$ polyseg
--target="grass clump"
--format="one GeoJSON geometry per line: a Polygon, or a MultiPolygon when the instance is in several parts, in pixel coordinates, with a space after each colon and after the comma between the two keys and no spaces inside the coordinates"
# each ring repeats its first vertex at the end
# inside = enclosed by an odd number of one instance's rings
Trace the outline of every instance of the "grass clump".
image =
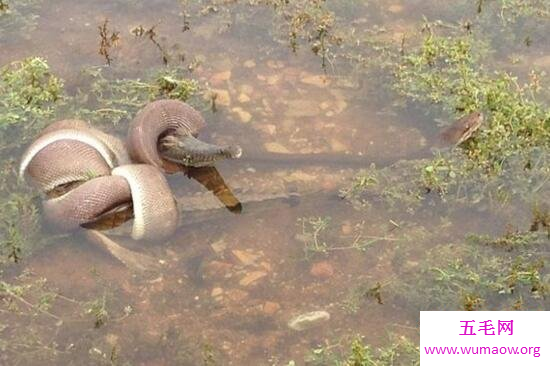
{"type": "Polygon", "coordinates": [[[338,232],[334,230],[336,225],[331,225],[331,217],[304,217],[298,219],[297,225],[301,228],[299,233],[294,237],[305,245],[303,249],[305,259],[308,260],[319,255],[328,255],[332,252],[353,250],[365,252],[375,244],[382,241],[393,239],[388,237],[368,236],[364,234],[364,228],[365,222],[359,222],[352,228],[351,239],[343,241],[338,232]]]}
{"type": "MultiPolygon", "coordinates": [[[[324,365],[347,366],[386,366],[405,365],[412,366],[419,365],[419,348],[412,343],[408,338],[391,334],[387,345],[377,348],[371,346],[365,343],[363,337],[357,336],[347,342],[347,345],[338,344],[330,344],[318,347],[311,351],[305,360],[305,365],[318,366],[324,365]]],[[[291,361],[288,365],[296,364],[291,361]]]]}
{"type": "Polygon", "coordinates": [[[402,210],[405,206],[408,212],[413,212],[420,205],[426,193],[421,184],[418,172],[422,167],[423,161],[401,161],[390,167],[380,168],[372,166],[358,173],[352,182],[346,187],[340,191],[340,195],[351,202],[358,208],[382,204],[392,209],[402,210]]]}
{"type": "Polygon", "coordinates": [[[486,122],[477,137],[465,144],[464,148],[469,164],[465,168],[479,167],[490,173],[501,173],[508,158],[537,147],[550,148],[550,109],[537,99],[542,88],[539,74],[532,74],[528,82],[521,86],[517,77],[505,72],[495,72],[485,71],[480,61],[483,52],[474,49],[479,45],[471,35],[457,36],[436,35],[429,23],[425,35],[418,48],[407,53],[395,67],[395,82],[394,87],[397,92],[413,101],[441,105],[443,110],[456,118],[474,111],[482,111],[486,117],[486,122]]]}
{"type": "Polygon", "coordinates": [[[57,107],[64,98],[63,81],[52,74],[46,61],[39,57],[33,57],[14,62],[0,69],[0,108],[0,142],[3,148],[16,147],[25,143],[41,129],[55,113],[57,107]]]}
{"type": "Polygon", "coordinates": [[[131,119],[139,109],[152,100],[164,98],[185,101],[189,100],[199,89],[198,83],[194,80],[185,77],[183,70],[179,69],[165,69],[154,74],[145,80],[128,78],[112,78],[105,75],[104,68],[95,68],[84,71],[90,80],[89,91],[83,92],[76,96],[76,102],[83,106],[76,111],[79,116],[97,123],[101,123],[107,121],[115,125],[121,121],[131,119]]]}
{"type": "Polygon", "coordinates": [[[44,59],[37,57],[31,57],[20,61],[14,62],[0,69],[0,153],[5,154],[0,164],[0,263],[11,261],[17,262],[39,242],[38,233],[40,223],[35,193],[28,187],[17,179],[16,167],[18,162],[13,158],[7,156],[28,142],[56,115],[59,108],[63,104],[66,97],[63,90],[63,81],[51,73],[48,64],[44,59]]]}
{"type": "Polygon", "coordinates": [[[550,291],[550,274],[545,266],[549,243],[544,234],[528,231],[508,233],[496,238],[483,235],[468,235],[465,245],[452,244],[436,246],[426,253],[425,260],[420,267],[409,273],[403,273],[403,277],[412,279],[397,285],[398,296],[405,296],[407,301],[416,303],[420,310],[502,310],[523,309],[527,310],[544,309],[550,291]]]}

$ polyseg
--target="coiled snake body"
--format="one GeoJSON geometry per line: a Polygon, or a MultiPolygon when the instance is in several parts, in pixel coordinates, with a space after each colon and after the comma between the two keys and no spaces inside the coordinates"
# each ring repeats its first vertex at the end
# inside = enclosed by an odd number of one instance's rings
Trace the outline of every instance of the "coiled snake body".
{"type": "Polygon", "coordinates": [[[28,175],[37,187],[48,196],[43,205],[45,218],[56,227],[66,231],[70,231],[95,220],[102,215],[122,205],[132,203],[134,214],[132,239],[164,239],[175,231],[178,220],[178,214],[175,201],[163,173],[170,171],[170,163],[161,157],[157,147],[162,144],[172,147],[171,151],[177,150],[179,155],[186,158],[179,162],[191,166],[204,166],[222,158],[235,158],[241,155],[240,147],[210,145],[195,138],[200,130],[206,125],[199,112],[183,102],[172,100],[159,100],[146,105],[136,116],[130,125],[126,144],[117,138],[90,127],[86,122],[78,120],[64,120],[53,123],[28,147],[22,158],[19,173],[21,177],[28,175]]]}
{"type": "MultiPolygon", "coordinates": [[[[48,196],[43,205],[45,219],[57,227],[68,232],[94,222],[103,216],[122,207],[132,206],[134,219],[131,235],[133,239],[163,239],[173,234],[178,223],[178,212],[174,198],[163,173],[168,173],[180,170],[174,164],[195,167],[204,167],[224,158],[239,158],[242,152],[239,146],[221,146],[205,143],[196,138],[198,133],[206,124],[199,112],[183,102],[172,100],[160,100],[147,105],[139,112],[130,124],[126,142],[91,127],[82,120],[64,120],[53,123],[28,147],[23,156],[19,172],[20,176],[29,176],[37,187],[48,196]]],[[[95,230],[88,230],[88,237],[104,246],[116,257],[130,267],[147,270],[153,259],[125,249],[95,230]]],[[[458,144],[467,140],[483,121],[482,113],[474,112],[458,121],[442,133],[442,138],[449,143],[458,144]]],[[[210,182],[204,186],[210,190],[218,190],[216,195],[229,209],[240,209],[240,203],[226,190],[220,191],[210,182]]],[[[326,157],[319,154],[314,156],[296,157],[298,162],[325,162],[326,157]]],[[[360,164],[364,162],[364,157],[358,157],[360,164]]],[[[220,181],[214,180],[218,188],[220,181]]],[[[339,156],[336,163],[342,163],[339,156]]],[[[282,161],[277,157],[273,161],[282,161]]],[[[288,157],[281,160],[288,162],[288,157]]]]}

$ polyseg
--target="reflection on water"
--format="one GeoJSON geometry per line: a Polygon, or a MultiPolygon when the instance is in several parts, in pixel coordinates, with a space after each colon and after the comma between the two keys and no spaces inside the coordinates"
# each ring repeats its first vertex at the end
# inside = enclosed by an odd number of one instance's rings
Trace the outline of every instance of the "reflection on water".
{"type": "MultiPolygon", "coordinates": [[[[197,100],[208,123],[206,140],[222,144],[239,144],[246,153],[241,161],[225,161],[212,168],[194,168],[167,177],[182,215],[179,231],[165,243],[130,241],[121,230],[107,233],[116,243],[155,260],[158,269],[144,273],[133,272],[77,234],[57,235],[50,244],[1,275],[7,282],[28,286],[28,294],[0,296],[12,313],[1,307],[0,348],[6,351],[0,360],[9,364],[286,365],[293,359],[300,365],[311,349],[348,344],[352,336],[361,334],[370,345],[384,345],[388,331],[417,341],[418,308],[432,308],[437,294],[421,280],[411,288],[410,278],[426,279],[432,269],[423,264],[466,251],[462,246],[441,243],[461,243],[466,233],[500,234],[518,211],[504,210],[489,214],[487,207],[449,206],[432,192],[423,203],[404,202],[402,187],[382,171],[357,183],[367,188],[386,181],[385,189],[369,191],[358,202],[341,199],[341,189],[349,188],[359,170],[369,168],[372,162],[383,168],[397,160],[411,160],[428,157],[438,134],[429,114],[416,106],[401,108],[374,84],[381,76],[358,73],[346,63],[329,58],[325,71],[308,44],[294,54],[281,32],[271,8],[188,1],[105,1],[83,2],[52,0],[28,9],[37,25],[12,35],[0,52],[1,64],[35,54],[46,57],[54,73],[64,78],[70,93],[90,87],[79,72],[85,67],[101,65],[97,27],[108,17],[109,32],[120,32],[118,44],[110,48],[111,72],[118,78],[142,78],[163,67],[166,57],[170,66],[193,70],[189,75],[208,87],[204,100],[197,100]],[[297,332],[286,324],[297,316],[317,311],[331,314],[297,332]],[[141,26],[143,36],[131,33],[141,26]]],[[[359,3],[341,1],[333,4],[340,23],[349,24],[348,34],[370,22],[397,30],[391,37],[398,39],[421,23],[420,9],[439,12],[446,17],[457,17],[437,1],[404,2],[377,2],[376,12],[359,3]]],[[[132,218],[131,206],[94,222],[95,229],[110,229],[132,218]]],[[[440,274],[458,278],[469,269],[466,263],[456,263],[456,272],[440,274]]],[[[318,53],[323,38],[312,32],[318,53]]],[[[124,120],[113,130],[124,131],[128,121],[124,120]]]]}

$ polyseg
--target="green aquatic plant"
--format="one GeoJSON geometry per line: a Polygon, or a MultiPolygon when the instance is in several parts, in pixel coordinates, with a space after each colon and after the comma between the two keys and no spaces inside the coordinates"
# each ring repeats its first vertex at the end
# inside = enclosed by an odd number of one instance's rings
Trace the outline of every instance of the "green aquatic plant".
{"type": "Polygon", "coordinates": [[[56,364],[66,364],[66,357],[76,357],[73,353],[78,350],[73,346],[80,343],[84,349],[89,348],[87,355],[78,354],[79,360],[83,357],[93,363],[114,364],[104,361],[120,359],[119,350],[116,344],[104,345],[92,336],[98,331],[90,325],[80,329],[77,334],[70,334],[70,338],[59,339],[58,336],[67,324],[83,323],[83,313],[93,315],[95,326],[104,324],[107,319],[112,323],[123,321],[132,313],[130,305],[119,310],[106,296],[109,290],[99,283],[98,295],[91,294],[93,300],[83,299],[76,299],[65,296],[44,277],[36,277],[31,271],[25,270],[15,278],[0,271],[0,313],[2,313],[2,322],[0,326],[0,349],[2,353],[2,361],[9,360],[9,364],[29,364],[38,360],[56,364]],[[105,353],[100,349],[111,349],[105,353]],[[109,313],[115,315],[110,318],[109,313]],[[107,303],[110,307],[108,312],[107,303]]]}
{"type": "Polygon", "coordinates": [[[66,99],[63,88],[63,81],[51,73],[46,60],[38,57],[31,57],[21,61],[17,61],[0,68],[0,151],[5,156],[0,164],[0,263],[8,261],[18,261],[39,244],[38,232],[40,225],[38,210],[36,203],[36,193],[17,179],[16,166],[17,162],[13,159],[6,157],[34,138],[39,131],[56,116],[59,109],[64,103],[66,99]]]}
{"type": "Polygon", "coordinates": [[[296,1],[292,2],[276,0],[272,3],[282,21],[281,23],[287,26],[288,41],[292,50],[296,52],[299,47],[301,41],[306,41],[312,52],[320,57],[322,61],[321,67],[325,69],[332,56],[332,48],[338,46],[343,39],[335,34],[334,29],[335,18],[333,12],[329,10],[325,1],[321,0],[296,1]]]}
{"type": "Polygon", "coordinates": [[[194,80],[187,78],[184,69],[164,69],[144,79],[119,78],[107,76],[108,72],[103,68],[90,68],[83,72],[90,82],[89,89],[83,89],[75,98],[74,104],[81,108],[75,108],[77,114],[82,118],[90,120],[95,123],[102,123],[109,122],[115,125],[121,121],[131,119],[139,109],[152,100],[163,98],[186,101],[199,91],[199,84],[194,80]]]}
{"type": "Polygon", "coordinates": [[[402,274],[411,280],[395,284],[396,297],[407,296],[408,301],[414,303],[422,310],[479,310],[504,310],[517,309],[519,304],[525,309],[533,310],[543,308],[549,294],[550,284],[550,274],[545,264],[550,243],[542,233],[527,232],[507,233],[500,237],[481,236],[472,234],[468,236],[464,245],[452,244],[436,246],[425,255],[426,259],[419,268],[414,267],[402,274]]]}
{"type": "Polygon", "coordinates": [[[14,62],[0,69],[0,126],[0,142],[2,149],[18,147],[34,136],[49,120],[55,113],[56,109],[64,99],[63,81],[51,73],[46,60],[38,57],[33,57],[14,62]]]}
{"type": "Polygon", "coordinates": [[[341,306],[346,312],[351,313],[357,313],[363,304],[366,300],[371,299],[375,300],[379,305],[383,304],[382,296],[381,291],[383,286],[379,281],[374,285],[367,283],[362,283],[358,285],[351,288],[347,295],[342,302],[341,306]]]}
{"type": "Polygon", "coordinates": [[[0,162],[0,265],[6,262],[17,262],[29,253],[36,247],[40,246],[41,241],[39,237],[40,219],[36,202],[36,194],[28,187],[23,186],[17,179],[14,167],[16,162],[12,159],[8,159],[0,162]]]}
{"type": "MultiPolygon", "coordinates": [[[[471,34],[456,30],[449,35],[439,34],[444,32],[429,22],[424,25],[424,34],[416,48],[410,48],[395,64],[393,68],[395,77],[394,88],[396,92],[410,101],[440,105],[443,112],[452,115],[451,120],[474,111],[484,112],[486,121],[474,138],[463,144],[462,148],[467,158],[459,168],[463,170],[482,169],[488,174],[499,174],[506,170],[506,162],[513,157],[524,156],[534,148],[550,149],[550,108],[539,101],[542,88],[540,74],[531,73],[528,82],[520,84],[518,77],[503,71],[492,71],[482,63],[487,45],[481,43],[471,34]]],[[[454,156],[448,154],[443,159],[450,161],[454,156]]],[[[446,165],[444,161],[439,161],[437,165],[441,168],[446,165]]],[[[427,166],[424,171],[429,173],[431,168],[427,166]]],[[[530,162],[527,156],[524,163],[530,162]]],[[[448,176],[451,180],[456,177],[448,176]]]]}
{"type": "MultiPolygon", "coordinates": [[[[0,152],[6,156],[18,150],[36,136],[38,132],[58,116],[70,116],[98,123],[110,122],[115,124],[122,120],[128,120],[136,114],[137,110],[153,99],[164,98],[187,100],[198,91],[198,83],[186,77],[186,72],[180,69],[165,69],[152,73],[146,80],[110,78],[104,76],[103,68],[88,69],[86,74],[89,84],[85,84],[77,95],[71,96],[65,94],[62,80],[51,73],[48,63],[44,59],[37,57],[20,60],[0,68],[0,152]]],[[[37,193],[17,178],[15,159],[4,159],[0,167],[0,194],[0,262],[18,261],[33,249],[43,244],[44,240],[39,239],[40,223],[37,204],[37,193]]]]}
{"type": "Polygon", "coordinates": [[[356,336],[345,342],[341,341],[337,343],[322,345],[313,349],[305,359],[306,365],[319,366],[325,365],[344,366],[383,366],[404,365],[415,366],[419,365],[419,349],[412,341],[405,337],[394,334],[390,334],[384,346],[380,347],[374,347],[364,342],[364,338],[360,336],[356,336]]]}
{"type": "Polygon", "coordinates": [[[365,235],[363,230],[365,222],[359,222],[352,228],[351,241],[344,241],[335,234],[332,226],[330,217],[304,217],[298,219],[297,225],[301,228],[299,233],[294,237],[304,244],[304,255],[306,260],[310,260],[313,256],[322,254],[325,255],[338,251],[342,251],[355,250],[364,252],[380,241],[388,240],[392,240],[392,238],[365,235]]]}
{"type": "Polygon", "coordinates": [[[340,190],[340,195],[351,202],[357,208],[368,207],[378,204],[382,204],[391,209],[402,210],[404,206],[409,211],[414,211],[420,204],[425,196],[426,190],[424,189],[420,180],[419,173],[423,167],[424,161],[401,161],[389,167],[381,168],[373,166],[359,172],[348,186],[340,190]]]}
{"type": "Polygon", "coordinates": [[[522,78],[507,72],[495,70],[491,63],[491,44],[483,37],[459,25],[426,21],[419,33],[408,36],[406,46],[396,46],[384,49],[383,61],[370,67],[378,67],[392,74],[391,85],[397,99],[396,105],[428,111],[434,128],[441,128],[441,121],[452,121],[473,111],[482,111],[486,120],[472,138],[453,149],[438,150],[433,159],[426,161],[419,166],[411,166],[412,171],[407,175],[402,166],[389,168],[390,178],[380,178],[380,172],[371,171],[367,180],[364,172],[360,173],[354,185],[345,192],[351,199],[372,195],[373,191],[385,197],[386,204],[392,205],[392,193],[397,194],[398,202],[413,198],[420,202],[426,197],[425,192],[437,192],[442,198],[475,203],[485,199],[492,203],[505,204],[517,195],[526,200],[533,200],[547,189],[550,151],[550,106],[544,102],[549,90],[543,74],[532,71],[522,78]],[[400,180],[399,175],[408,176],[400,180]],[[393,180],[393,184],[388,184],[389,179],[393,180]],[[411,196],[404,192],[415,193],[411,196]]]}
{"type": "MultiPolygon", "coordinates": [[[[267,0],[225,1],[209,0],[200,8],[199,13],[203,16],[217,13],[221,13],[230,18],[230,7],[235,7],[240,4],[245,4],[249,6],[261,7],[270,10],[275,30],[275,39],[288,45],[293,52],[297,52],[301,47],[308,47],[317,56],[321,59],[321,67],[325,69],[331,65],[336,53],[336,49],[342,44],[345,34],[345,30],[337,28],[335,12],[330,9],[330,2],[323,0],[298,0],[294,1],[280,0],[267,0]]],[[[243,12],[242,16],[254,16],[256,14],[243,12]]],[[[232,25],[230,20],[228,26],[232,25]]]]}
{"type": "Polygon", "coordinates": [[[307,218],[302,218],[298,220],[298,223],[301,228],[301,232],[298,236],[300,240],[304,242],[304,250],[306,258],[309,258],[312,254],[319,253],[326,253],[329,247],[323,236],[329,225],[330,221],[330,217],[311,217],[307,218]]]}
{"type": "Polygon", "coordinates": [[[107,310],[107,297],[105,292],[104,294],[88,304],[86,311],[86,314],[92,315],[94,319],[94,325],[96,329],[104,325],[107,321],[109,317],[109,314],[107,310]]]}

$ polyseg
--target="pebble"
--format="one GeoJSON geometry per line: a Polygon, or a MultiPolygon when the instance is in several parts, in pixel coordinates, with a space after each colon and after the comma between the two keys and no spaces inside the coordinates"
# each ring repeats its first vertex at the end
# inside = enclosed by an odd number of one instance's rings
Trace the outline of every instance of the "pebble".
{"type": "Polygon", "coordinates": [[[231,99],[230,95],[228,91],[224,89],[212,89],[212,94],[213,92],[216,96],[215,102],[217,104],[215,105],[228,106],[231,104],[231,99]]]}
{"type": "Polygon", "coordinates": [[[219,287],[217,287],[212,289],[211,294],[212,297],[218,297],[222,295],[223,293],[223,289],[219,287]]]}
{"type": "Polygon", "coordinates": [[[302,314],[301,314],[293,318],[288,322],[288,326],[292,329],[297,331],[301,331],[312,328],[319,325],[323,322],[330,320],[330,314],[325,311],[314,311],[302,314]]]}
{"type": "Polygon", "coordinates": [[[348,104],[344,100],[340,99],[336,101],[335,112],[338,114],[345,110],[346,109],[348,104]]]}
{"type": "Polygon", "coordinates": [[[244,93],[240,93],[238,97],[238,101],[241,103],[247,103],[251,100],[249,96],[248,95],[244,93]]]}
{"type": "Polygon", "coordinates": [[[320,74],[318,75],[307,75],[301,78],[300,81],[305,84],[312,85],[321,88],[328,86],[330,84],[330,80],[324,75],[320,74]]]}
{"type": "Polygon", "coordinates": [[[246,287],[251,285],[255,283],[259,280],[267,276],[267,272],[261,271],[254,271],[246,274],[239,282],[240,285],[246,287]]]}
{"type": "Polygon", "coordinates": [[[211,261],[211,262],[205,265],[204,268],[204,272],[207,276],[217,278],[225,278],[226,275],[230,274],[233,267],[233,265],[229,263],[218,261],[211,261]]]}
{"type": "Polygon", "coordinates": [[[325,110],[329,108],[330,107],[330,103],[326,101],[325,101],[321,103],[320,104],[320,108],[323,110],[325,110]]]}
{"type": "Polygon", "coordinates": [[[240,86],[239,89],[240,92],[248,95],[252,94],[254,90],[253,86],[252,86],[248,84],[244,84],[240,86]]]}
{"type": "Polygon", "coordinates": [[[310,182],[317,181],[318,179],[317,175],[308,174],[302,171],[296,171],[291,174],[283,178],[287,182],[310,182]]]}
{"type": "Polygon", "coordinates": [[[120,337],[114,334],[110,333],[105,336],[106,343],[113,347],[117,345],[119,338],[120,337]]]}
{"type": "Polygon", "coordinates": [[[263,304],[262,309],[263,312],[268,315],[272,315],[276,313],[280,310],[281,306],[278,303],[274,302],[268,301],[263,304]]]}
{"type": "Polygon", "coordinates": [[[219,85],[226,81],[230,79],[232,74],[230,70],[225,71],[221,72],[212,75],[211,79],[210,77],[210,82],[214,85],[219,85]]]}
{"type": "Polygon", "coordinates": [[[287,148],[280,144],[275,142],[267,142],[269,143],[264,143],[264,147],[268,152],[279,153],[285,153],[287,154],[291,152],[287,149],[287,148]]]}
{"type": "Polygon", "coordinates": [[[342,234],[346,235],[350,235],[351,234],[353,230],[352,225],[348,223],[344,223],[341,228],[342,234]]]}
{"type": "Polygon", "coordinates": [[[251,121],[252,117],[251,113],[250,113],[242,108],[240,107],[236,107],[231,110],[233,111],[238,117],[241,123],[247,123],[251,121]]]}
{"type": "Polygon", "coordinates": [[[232,301],[235,302],[240,302],[244,300],[249,296],[248,292],[238,289],[233,289],[226,291],[226,297],[232,301]]]}
{"type": "Polygon", "coordinates": [[[343,152],[347,150],[347,146],[338,140],[334,138],[330,140],[330,145],[333,152],[343,152]]]}
{"type": "Polygon", "coordinates": [[[334,268],[330,262],[326,261],[322,261],[313,264],[310,270],[310,274],[315,277],[325,279],[332,277],[334,273],[334,268]]]}
{"type": "Polygon", "coordinates": [[[300,99],[296,100],[290,100],[287,105],[287,110],[285,114],[288,117],[309,117],[316,116],[319,112],[320,107],[315,101],[306,99],[300,99]]]}
{"type": "Polygon", "coordinates": [[[247,60],[243,63],[243,65],[244,67],[249,68],[254,68],[256,65],[255,61],[251,59],[247,60]]]}
{"type": "Polygon", "coordinates": [[[403,11],[403,6],[399,4],[393,4],[388,7],[388,11],[395,14],[403,11]]]}
{"type": "Polygon", "coordinates": [[[275,134],[277,130],[276,125],[270,124],[267,124],[263,125],[257,125],[256,128],[257,129],[269,135],[273,135],[275,134]]]}
{"type": "Polygon", "coordinates": [[[267,84],[270,85],[274,85],[278,83],[280,81],[281,77],[280,75],[270,75],[265,79],[267,84]]]}
{"type": "Polygon", "coordinates": [[[246,266],[250,265],[254,265],[258,258],[260,258],[260,255],[241,250],[232,250],[232,253],[239,261],[242,264],[246,266]]]}
{"type": "Polygon", "coordinates": [[[221,240],[211,244],[211,247],[217,255],[223,252],[227,248],[227,244],[225,241],[221,240]]]}
{"type": "Polygon", "coordinates": [[[322,189],[327,192],[335,190],[338,187],[337,182],[332,179],[327,178],[322,181],[321,186],[322,189]]]}
{"type": "Polygon", "coordinates": [[[282,61],[269,60],[267,61],[267,65],[269,68],[276,69],[280,69],[284,67],[284,63],[282,61]]]}

